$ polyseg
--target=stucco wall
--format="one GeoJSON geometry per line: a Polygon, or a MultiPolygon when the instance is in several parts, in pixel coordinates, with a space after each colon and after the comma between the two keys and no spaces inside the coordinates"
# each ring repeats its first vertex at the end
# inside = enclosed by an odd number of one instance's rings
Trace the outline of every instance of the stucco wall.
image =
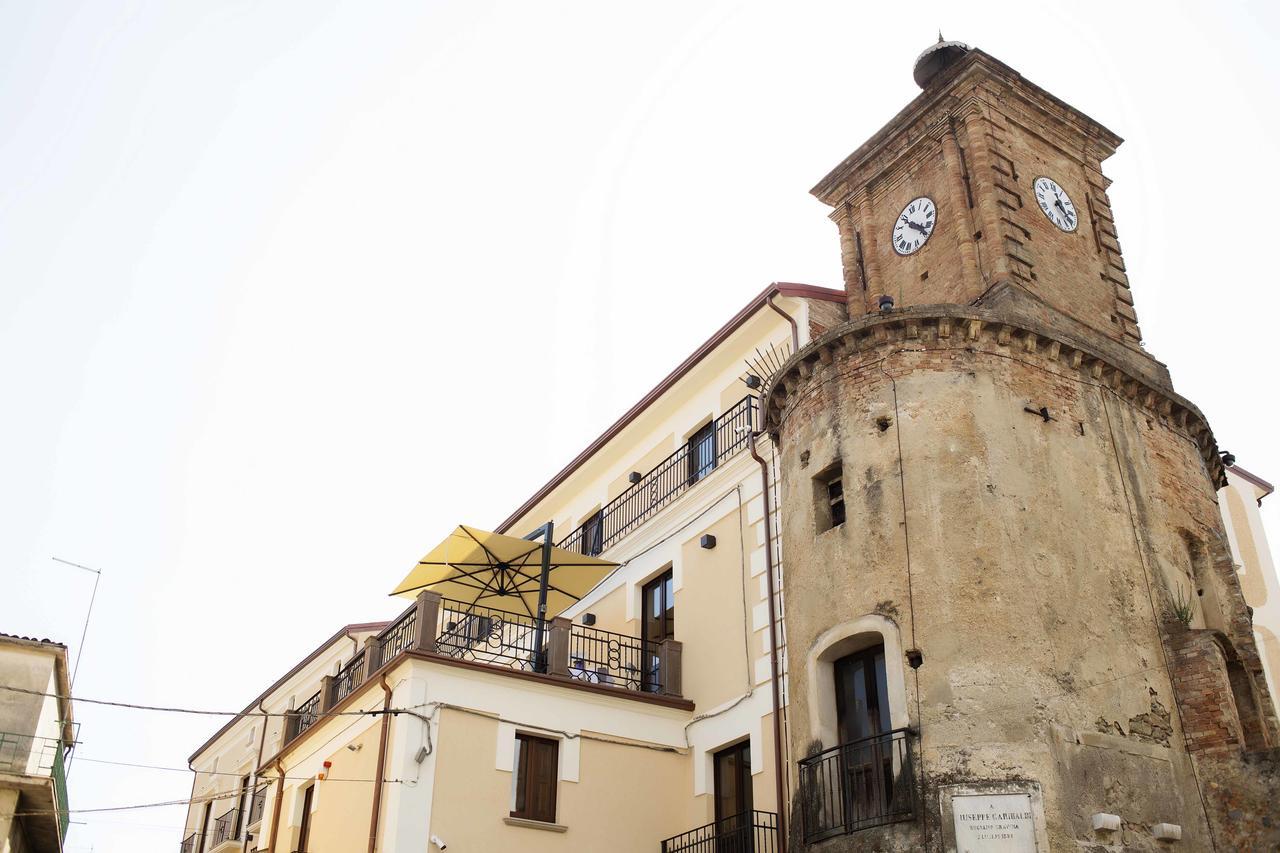
{"type": "MultiPolygon", "coordinates": [[[[1054,849],[1098,841],[1087,821],[1094,811],[1119,813],[1136,827],[1161,822],[1180,823],[1189,850],[1208,846],[1208,829],[1185,751],[1160,626],[1172,613],[1180,583],[1200,621],[1225,631],[1244,648],[1239,591],[1214,565],[1224,541],[1212,487],[1197,443],[1173,424],[1079,371],[998,326],[976,326],[972,335],[944,338],[928,328],[879,335],[810,362],[809,375],[790,386],[779,422],[784,492],[782,522],[787,551],[786,615],[791,659],[812,656],[818,639],[833,626],[871,613],[894,623],[904,649],[919,648],[924,664],[913,672],[901,658],[887,662],[903,673],[900,703],[919,732],[926,818],[910,834],[896,828],[882,843],[912,850],[922,844],[939,847],[939,786],[960,781],[1025,779],[1041,784],[1048,842],[1054,849]],[[818,533],[812,477],[838,461],[843,467],[848,521],[841,527],[818,533]],[[1187,543],[1207,556],[1195,571],[1187,543]],[[1026,411],[1044,406],[1052,420],[1026,411]]],[[[794,755],[835,745],[820,738],[818,692],[807,667],[793,666],[789,715],[794,755]]],[[[1134,849],[1155,849],[1149,834],[1132,831],[1124,839],[1134,849]]],[[[828,849],[855,849],[869,837],[854,835],[828,849]]]]}

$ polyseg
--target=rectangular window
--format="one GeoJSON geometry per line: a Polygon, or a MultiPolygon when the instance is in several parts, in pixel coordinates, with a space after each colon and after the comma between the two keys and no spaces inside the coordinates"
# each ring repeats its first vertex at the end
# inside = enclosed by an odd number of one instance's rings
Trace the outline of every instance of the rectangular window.
{"type": "Polygon", "coordinates": [[[598,556],[603,550],[603,524],[602,511],[598,510],[583,523],[582,528],[583,532],[582,541],[582,553],[587,556],[598,556]]]}
{"type": "Polygon", "coordinates": [[[816,525],[819,533],[842,525],[846,519],[846,510],[843,492],[842,471],[840,463],[836,462],[815,478],[816,525]]]}
{"type": "Polygon", "coordinates": [[[642,641],[646,663],[642,678],[642,689],[655,693],[660,687],[660,662],[656,653],[656,644],[675,637],[675,624],[673,571],[669,569],[645,585],[642,590],[642,641]]]}
{"type": "Polygon", "coordinates": [[[558,776],[558,741],[526,734],[518,733],[516,739],[515,767],[513,768],[512,817],[554,824],[556,815],[556,795],[558,776]]]}
{"type": "Polygon", "coordinates": [[[715,424],[714,420],[694,433],[688,442],[689,482],[693,483],[705,477],[715,469],[717,461],[715,424]]]}
{"type": "Polygon", "coordinates": [[[305,788],[303,800],[298,846],[295,853],[308,853],[309,833],[310,833],[312,805],[314,785],[305,788]]]}

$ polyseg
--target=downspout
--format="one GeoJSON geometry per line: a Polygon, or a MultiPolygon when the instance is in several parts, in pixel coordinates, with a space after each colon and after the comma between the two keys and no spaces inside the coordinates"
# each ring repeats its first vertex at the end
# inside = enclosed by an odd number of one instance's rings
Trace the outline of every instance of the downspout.
{"type": "Polygon", "coordinates": [[[375,853],[377,841],[382,793],[384,782],[384,768],[389,726],[391,716],[388,712],[391,706],[392,692],[387,685],[385,673],[380,679],[380,683],[384,692],[384,703],[377,761],[369,837],[368,853],[375,853]]]}
{"type": "Polygon", "coordinates": [[[249,819],[249,813],[252,809],[258,781],[258,769],[261,765],[267,726],[270,720],[262,701],[257,704],[262,716],[262,729],[256,758],[251,775],[246,800],[244,807],[246,812],[242,817],[243,823],[241,853],[248,853],[248,845],[250,836],[248,831],[249,819]]]}
{"type": "Polygon", "coordinates": [[[778,672],[780,665],[776,608],[775,604],[776,586],[776,575],[773,557],[773,538],[771,516],[768,464],[758,453],[756,443],[759,432],[752,432],[749,436],[749,447],[751,455],[760,465],[764,507],[765,551],[766,574],[768,587],[768,615],[771,651],[771,669],[772,719],[775,743],[774,753],[779,853],[787,853],[786,798],[784,792],[784,749],[778,672]]]}
{"type": "Polygon", "coordinates": [[[800,349],[798,326],[796,320],[789,314],[777,306],[773,301],[777,291],[775,282],[775,289],[768,294],[765,299],[766,304],[774,311],[787,320],[791,327],[792,345],[792,354],[796,353],[800,349]]]}
{"type": "Polygon", "coordinates": [[[273,815],[267,853],[274,853],[283,801],[285,773],[281,760],[277,759],[274,764],[276,770],[279,775],[273,810],[273,815]]]}

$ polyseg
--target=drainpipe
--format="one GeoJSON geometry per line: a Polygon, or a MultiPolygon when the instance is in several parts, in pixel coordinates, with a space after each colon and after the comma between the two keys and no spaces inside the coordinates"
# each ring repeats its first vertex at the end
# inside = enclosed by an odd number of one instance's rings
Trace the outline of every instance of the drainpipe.
{"type": "Polygon", "coordinates": [[[766,570],[768,593],[767,599],[772,663],[771,670],[772,718],[775,742],[774,757],[779,840],[779,853],[787,853],[786,800],[784,792],[784,750],[778,670],[780,665],[777,622],[775,603],[776,577],[773,553],[768,464],[758,453],[756,443],[759,432],[752,432],[749,436],[749,447],[751,455],[760,465],[764,507],[766,570]]]}
{"type": "Polygon", "coordinates": [[[777,292],[775,282],[775,289],[771,291],[765,299],[766,304],[774,311],[787,320],[791,327],[792,339],[792,354],[796,353],[800,349],[798,326],[796,320],[789,314],[776,305],[773,300],[777,292]]]}
{"type": "Polygon", "coordinates": [[[273,810],[273,815],[267,853],[275,853],[277,836],[283,801],[285,773],[281,760],[277,759],[273,765],[279,775],[273,810]]]}
{"type": "Polygon", "coordinates": [[[248,829],[249,821],[249,813],[252,809],[258,780],[258,769],[261,765],[267,725],[270,719],[261,700],[258,704],[259,711],[263,714],[262,721],[262,727],[256,760],[251,775],[246,800],[243,804],[245,812],[241,819],[243,823],[241,853],[248,853],[249,835],[248,829]]]}
{"type": "Polygon", "coordinates": [[[382,791],[384,784],[384,768],[389,726],[391,716],[388,712],[391,706],[392,692],[387,685],[385,673],[380,679],[380,683],[384,692],[384,703],[377,761],[369,837],[368,853],[375,853],[378,832],[382,791]]]}

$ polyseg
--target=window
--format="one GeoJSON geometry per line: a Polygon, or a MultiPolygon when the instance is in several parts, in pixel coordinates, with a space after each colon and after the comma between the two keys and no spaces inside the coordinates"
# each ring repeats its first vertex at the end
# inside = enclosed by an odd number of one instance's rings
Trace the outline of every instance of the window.
{"type": "Polygon", "coordinates": [[[688,442],[689,482],[693,483],[705,477],[715,469],[717,463],[715,421],[704,426],[692,435],[688,442]]]}
{"type": "Polygon", "coordinates": [[[714,785],[716,832],[718,843],[715,853],[735,853],[740,850],[746,853],[752,827],[752,787],[749,740],[714,753],[714,785]]]}
{"type": "Polygon", "coordinates": [[[887,696],[884,645],[877,645],[835,660],[837,722],[841,743],[849,743],[889,731],[890,727],[890,716],[887,696]]]}
{"type": "Polygon", "coordinates": [[[558,741],[526,734],[518,733],[516,737],[516,753],[513,771],[513,784],[511,817],[550,823],[554,823],[556,815],[556,794],[558,775],[558,741]]]}
{"type": "Polygon", "coordinates": [[[237,799],[237,811],[235,819],[235,826],[233,838],[241,838],[241,832],[245,826],[251,799],[250,790],[250,776],[244,776],[241,778],[240,793],[237,799]]]}
{"type": "Polygon", "coordinates": [[[306,787],[303,798],[301,820],[298,845],[295,853],[308,853],[308,846],[311,821],[311,815],[314,785],[306,787]]]}
{"type": "Polygon", "coordinates": [[[655,645],[666,639],[675,639],[675,625],[673,572],[669,569],[645,585],[642,590],[642,644],[645,650],[646,664],[641,687],[648,692],[656,692],[660,686],[660,662],[655,645]]]}
{"type": "Polygon", "coordinates": [[[603,519],[601,509],[597,511],[582,524],[582,553],[587,556],[598,556],[603,550],[603,519]]]}
{"type": "Polygon", "coordinates": [[[843,490],[841,465],[838,461],[815,478],[815,501],[817,505],[815,515],[818,532],[823,532],[843,524],[846,519],[846,511],[843,490]]]}

